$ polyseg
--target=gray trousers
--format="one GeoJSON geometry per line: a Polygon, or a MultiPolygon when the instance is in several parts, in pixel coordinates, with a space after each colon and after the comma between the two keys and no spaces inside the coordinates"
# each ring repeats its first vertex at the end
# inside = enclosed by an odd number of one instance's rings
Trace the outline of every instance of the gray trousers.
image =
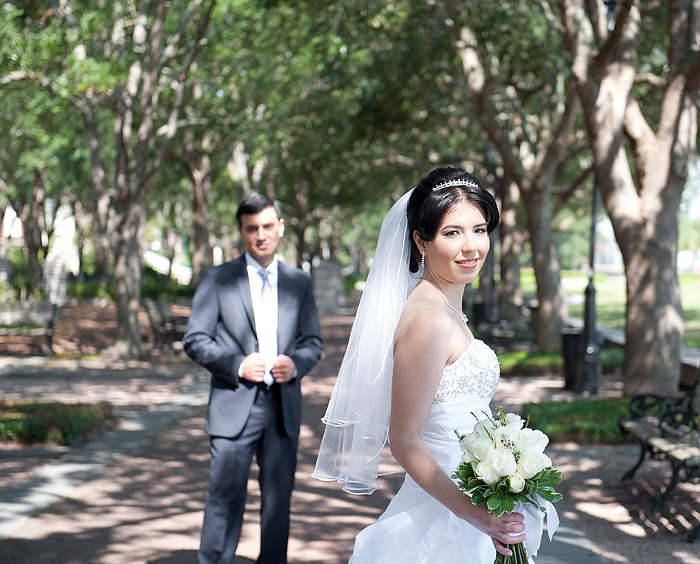
{"type": "Polygon", "coordinates": [[[210,486],[207,494],[198,560],[199,564],[230,564],[235,556],[242,526],[250,468],[254,453],[259,467],[259,482],[261,494],[261,547],[257,564],[286,564],[290,516],[290,504],[296,466],[298,436],[290,437],[285,434],[283,422],[279,388],[275,384],[270,389],[260,384],[249,419],[240,435],[232,438],[210,437],[211,464],[210,469],[210,486]]]}

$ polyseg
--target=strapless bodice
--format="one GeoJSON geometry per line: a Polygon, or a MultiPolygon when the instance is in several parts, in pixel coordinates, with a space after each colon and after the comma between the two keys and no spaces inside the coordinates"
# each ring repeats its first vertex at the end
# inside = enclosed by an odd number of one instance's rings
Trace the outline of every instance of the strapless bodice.
{"type": "Polygon", "coordinates": [[[422,438],[439,463],[450,474],[457,466],[461,457],[461,450],[455,433],[464,434],[470,432],[477,420],[491,414],[489,405],[498,384],[500,369],[495,352],[481,340],[474,340],[458,359],[446,367],[421,432],[422,438]]]}
{"type": "Polygon", "coordinates": [[[460,357],[444,369],[443,376],[433,399],[433,403],[444,403],[457,400],[464,397],[485,398],[489,400],[493,397],[499,380],[500,368],[495,352],[481,340],[473,340],[460,357]]]}

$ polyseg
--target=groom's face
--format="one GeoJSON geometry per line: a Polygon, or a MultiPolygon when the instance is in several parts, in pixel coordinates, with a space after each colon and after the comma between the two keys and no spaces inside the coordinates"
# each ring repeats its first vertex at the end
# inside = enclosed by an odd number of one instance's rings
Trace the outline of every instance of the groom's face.
{"type": "Polygon", "coordinates": [[[273,207],[269,207],[256,214],[243,214],[240,219],[239,232],[248,253],[263,267],[267,267],[273,260],[280,240],[284,233],[284,221],[278,217],[273,207]]]}

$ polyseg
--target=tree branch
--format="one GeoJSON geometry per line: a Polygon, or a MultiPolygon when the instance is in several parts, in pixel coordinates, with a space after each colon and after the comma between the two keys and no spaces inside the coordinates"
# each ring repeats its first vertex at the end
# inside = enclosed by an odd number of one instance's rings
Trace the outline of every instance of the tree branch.
{"type": "Polygon", "coordinates": [[[467,25],[462,25],[457,46],[462,62],[463,71],[470,91],[473,93],[476,112],[480,124],[486,133],[490,141],[497,147],[505,168],[516,183],[523,189],[526,185],[526,175],[521,162],[515,153],[513,145],[504,133],[503,128],[496,125],[498,121],[493,107],[489,100],[491,80],[479,56],[477,49],[477,42],[473,32],[467,25]]]}
{"type": "MultiPolygon", "coordinates": [[[[233,126],[241,124],[241,119],[230,116],[222,119],[215,117],[214,118],[196,117],[177,120],[176,125],[178,130],[188,127],[201,126],[210,126],[214,124],[221,126],[233,126]]],[[[169,124],[165,124],[156,129],[156,135],[166,137],[169,130],[169,124]]]]}
{"type": "Polygon", "coordinates": [[[190,48],[184,59],[175,93],[175,100],[169,116],[166,128],[165,139],[159,150],[158,154],[146,174],[145,178],[150,177],[166,158],[173,140],[177,131],[177,125],[180,111],[182,107],[187,81],[187,77],[206,32],[216,0],[211,0],[206,11],[200,18],[195,38],[191,44],[190,48]]]}
{"type": "Polygon", "coordinates": [[[556,216],[563,208],[567,201],[571,199],[593,172],[593,165],[583,170],[580,175],[576,178],[564,192],[559,195],[553,205],[552,217],[556,216]]]}
{"type": "Polygon", "coordinates": [[[0,86],[6,85],[24,80],[32,80],[41,86],[50,90],[55,93],[58,91],[56,84],[43,74],[30,71],[13,71],[0,79],[0,86]]]}
{"type": "Polygon", "coordinates": [[[663,88],[666,84],[666,80],[662,77],[657,75],[650,72],[636,74],[634,81],[636,85],[644,84],[648,84],[656,88],[663,88]]]}
{"type": "Polygon", "coordinates": [[[553,177],[562,160],[562,156],[565,150],[568,145],[569,135],[573,126],[579,102],[578,93],[574,81],[570,81],[568,88],[564,109],[559,118],[558,122],[552,131],[549,143],[543,156],[539,169],[538,176],[547,178],[546,182],[553,177]]]}
{"type": "Polygon", "coordinates": [[[624,0],[615,19],[615,24],[613,30],[609,33],[596,58],[597,64],[601,67],[605,66],[622,39],[623,35],[623,31],[632,7],[636,0],[624,0]]]}
{"type": "Polygon", "coordinates": [[[9,200],[13,199],[10,196],[10,190],[9,186],[4,180],[1,175],[0,177],[0,193],[2,193],[9,200]]]}
{"type": "Polygon", "coordinates": [[[162,74],[163,70],[178,51],[177,46],[180,41],[189,22],[193,17],[193,15],[201,4],[203,0],[193,0],[182,15],[177,29],[170,37],[167,42],[167,44],[160,57],[157,72],[158,79],[162,74]]]}

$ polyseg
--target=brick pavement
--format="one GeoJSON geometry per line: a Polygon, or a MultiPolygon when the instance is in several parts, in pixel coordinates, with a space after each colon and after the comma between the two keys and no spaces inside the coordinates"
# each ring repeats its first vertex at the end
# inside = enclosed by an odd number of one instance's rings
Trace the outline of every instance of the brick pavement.
{"type": "MultiPolygon", "coordinates": [[[[57,497],[0,539],[0,563],[126,564],[141,563],[175,564],[195,561],[208,475],[208,442],[201,428],[207,387],[205,376],[192,364],[186,361],[170,366],[141,366],[120,371],[83,368],[62,371],[62,378],[56,378],[56,367],[28,367],[11,376],[0,372],[0,391],[21,395],[23,390],[69,398],[107,395],[124,409],[124,428],[112,443],[100,451],[84,452],[84,460],[105,462],[93,474],[70,484],[54,476],[66,488],[57,497]]],[[[682,534],[700,521],[696,511],[677,502],[669,515],[655,516],[647,509],[665,467],[650,465],[635,486],[621,485],[614,479],[631,464],[637,452],[634,446],[580,448],[576,445],[556,445],[549,453],[563,471],[565,500],[558,505],[566,525],[550,544],[545,538],[538,564],[621,562],[679,564],[699,564],[697,545],[684,544],[682,534]]],[[[341,564],[347,562],[355,534],[378,516],[402,479],[397,475],[384,480],[381,489],[371,496],[352,497],[341,492],[337,486],[309,478],[323,427],[320,421],[340,362],[351,323],[349,316],[331,316],[322,321],[326,351],[320,365],[304,379],[304,419],[300,439],[299,465],[294,496],[289,564],[341,564]]],[[[524,400],[564,397],[560,377],[503,378],[496,401],[508,409],[516,408],[524,400]]],[[[252,472],[246,519],[236,564],[251,564],[257,556],[259,494],[252,472]]],[[[85,466],[70,467],[71,456],[76,456],[77,449],[56,453],[58,458],[46,468],[68,468],[68,478],[78,478],[85,466]]],[[[12,485],[0,489],[0,502],[7,501],[12,485]]],[[[618,385],[612,378],[603,389],[612,394],[618,385]]],[[[697,488],[683,493],[698,496],[697,488]]],[[[48,491],[49,481],[37,487],[48,491]]]]}

